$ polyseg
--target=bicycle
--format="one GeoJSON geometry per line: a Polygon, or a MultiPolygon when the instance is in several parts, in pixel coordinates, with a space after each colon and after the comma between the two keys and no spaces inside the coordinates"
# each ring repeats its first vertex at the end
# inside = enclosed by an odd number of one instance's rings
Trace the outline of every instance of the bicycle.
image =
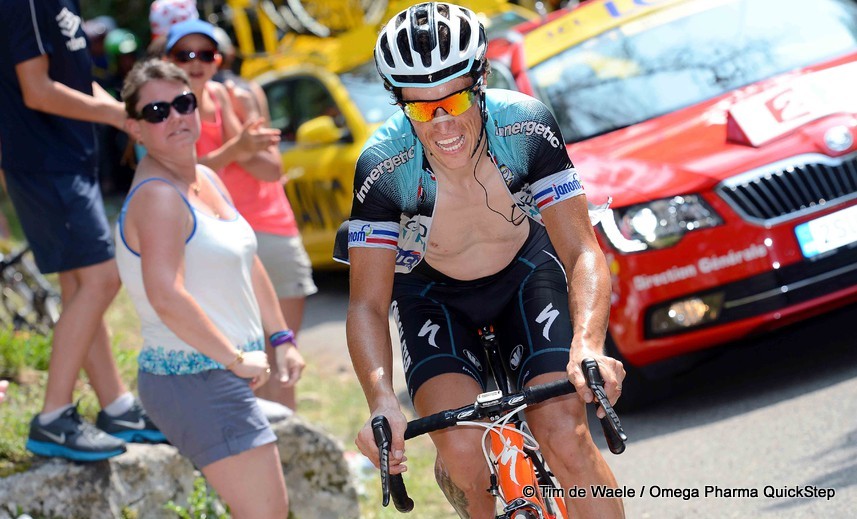
{"type": "MultiPolygon", "coordinates": [[[[497,389],[478,395],[474,404],[444,411],[408,422],[404,440],[456,425],[478,426],[484,428],[482,448],[490,474],[490,485],[487,490],[499,502],[502,512],[496,519],[569,519],[564,500],[565,492],[558,484],[543,457],[520,412],[529,405],[533,405],[554,397],[575,392],[574,386],[565,378],[512,393],[501,362],[496,338],[491,327],[483,327],[479,333],[497,389]],[[486,417],[490,422],[477,422],[486,417]]],[[[404,513],[410,512],[414,506],[413,500],[409,497],[402,476],[389,474],[389,451],[391,444],[391,429],[385,416],[376,416],[372,422],[373,431],[380,454],[382,505],[387,507],[391,497],[397,510],[404,513]]],[[[600,420],[609,449],[615,454],[623,453],[627,439],[618,417],[606,397],[603,379],[594,360],[585,358],[581,366],[598,404],[604,408],[606,416],[600,420]]]]}
{"type": "Polygon", "coordinates": [[[0,315],[0,326],[11,327],[15,330],[26,330],[45,335],[49,335],[60,316],[61,297],[51,284],[41,273],[35,263],[29,246],[26,245],[8,254],[0,253],[0,315]]]}

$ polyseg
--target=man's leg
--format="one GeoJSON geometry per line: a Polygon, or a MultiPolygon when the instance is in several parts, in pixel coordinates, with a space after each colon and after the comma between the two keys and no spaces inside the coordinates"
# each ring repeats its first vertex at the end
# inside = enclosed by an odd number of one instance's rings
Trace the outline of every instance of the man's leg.
{"type": "MultiPolygon", "coordinates": [[[[486,490],[489,485],[489,472],[481,447],[483,429],[474,427],[454,427],[430,434],[437,449],[437,458],[435,468],[435,476],[439,486],[460,517],[478,519],[495,517],[495,500],[486,490]]],[[[477,395],[482,392],[480,385],[468,375],[447,373],[433,377],[421,385],[417,391],[414,400],[415,409],[420,416],[425,416],[448,409],[452,409],[473,403],[477,395]]]]}
{"type": "Polygon", "coordinates": [[[63,304],[63,309],[54,331],[44,407],[44,412],[50,412],[71,403],[75,383],[78,378],[81,367],[86,366],[90,380],[101,404],[105,406],[127,391],[119,378],[110,348],[103,316],[118,291],[120,283],[114,259],[98,264],[63,272],[59,275],[63,304]]]}
{"type": "MultiPolygon", "coordinates": [[[[588,490],[590,486],[604,486],[616,489],[617,483],[615,477],[592,439],[588,426],[585,407],[575,394],[555,398],[526,410],[526,419],[551,470],[557,478],[562,488],[577,486],[588,490]]],[[[607,519],[625,517],[622,499],[593,498],[588,491],[586,498],[566,499],[566,506],[573,517],[607,519]]],[[[564,372],[542,374],[535,377],[526,385],[530,386],[548,382],[567,376],[564,372]]]]}

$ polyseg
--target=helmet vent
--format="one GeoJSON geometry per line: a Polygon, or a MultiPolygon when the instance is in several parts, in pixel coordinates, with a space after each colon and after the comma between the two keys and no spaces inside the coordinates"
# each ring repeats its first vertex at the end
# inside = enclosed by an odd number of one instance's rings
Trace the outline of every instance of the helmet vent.
{"type": "Polygon", "coordinates": [[[398,48],[398,53],[403,62],[409,67],[413,67],[414,64],[410,50],[410,45],[406,31],[399,31],[396,36],[396,44],[398,48]]]}

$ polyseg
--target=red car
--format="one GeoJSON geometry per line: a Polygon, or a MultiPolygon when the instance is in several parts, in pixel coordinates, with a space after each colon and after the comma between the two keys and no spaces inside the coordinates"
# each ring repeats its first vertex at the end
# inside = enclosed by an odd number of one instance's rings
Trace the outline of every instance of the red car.
{"type": "Polygon", "coordinates": [[[857,4],[849,0],[591,0],[539,23],[520,26],[489,45],[493,86],[517,89],[543,100],[555,113],[591,203],[601,203],[612,197],[610,209],[595,229],[614,275],[608,350],[624,362],[629,373],[623,398],[640,403],[650,396],[647,365],[782,327],[857,301],[857,4]]]}

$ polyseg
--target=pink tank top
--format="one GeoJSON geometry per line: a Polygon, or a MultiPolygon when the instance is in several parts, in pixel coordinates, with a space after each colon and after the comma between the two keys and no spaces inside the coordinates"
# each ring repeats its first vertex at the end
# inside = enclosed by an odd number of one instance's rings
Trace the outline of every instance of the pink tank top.
{"type": "MultiPolygon", "coordinates": [[[[266,182],[258,180],[236,163],[232,162],[218,172],[234,201],[235,207],[249,223],[254,231],[283,236],[298,236],[298,228],[291,208],[283,187],[279,182],[266,182]]],[[[221,147],[224,141],[221,107],[214,93],[207,91],[215,103],[215,122],[201,120],[201,135],[196,144],[197,155],[201,157],[221,147]]]]}

